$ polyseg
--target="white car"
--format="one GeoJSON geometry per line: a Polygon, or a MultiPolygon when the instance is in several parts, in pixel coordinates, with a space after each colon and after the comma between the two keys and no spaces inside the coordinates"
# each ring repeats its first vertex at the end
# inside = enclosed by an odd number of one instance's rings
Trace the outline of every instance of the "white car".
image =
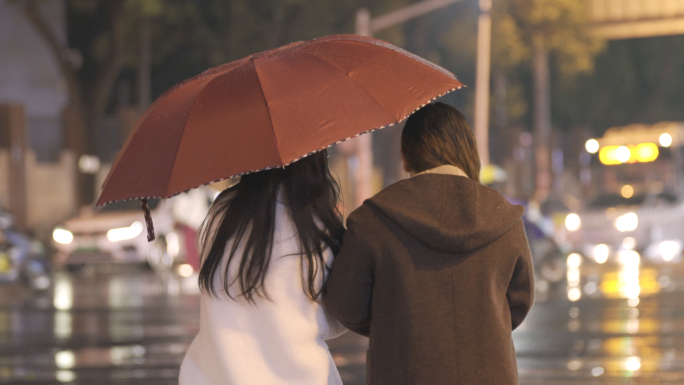
{"type": "Polygon", "coordinates": [[[216,194],[215,190],[206,188],[191,191],[168,200],[149,200],[156,238],[153,242],[148,242],[143,211],[140,202],[135,200],[113,203],[99,209],[90,206],[84,207],[78,215],[69,219],[53,230],[52,245],[55,251],[52,262],[59,267],[64,266],[71,269],[77,269],[87,264],[100,263],[148,263],[156,270],[168,270],[173,266],[183,261],[195,246],[193,237],[207,212],[212,201],[216,194]]]}

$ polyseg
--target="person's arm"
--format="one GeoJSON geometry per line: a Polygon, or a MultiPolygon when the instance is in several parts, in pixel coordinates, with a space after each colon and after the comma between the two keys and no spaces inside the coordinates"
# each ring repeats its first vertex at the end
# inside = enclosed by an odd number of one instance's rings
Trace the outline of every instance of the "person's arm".
{"type": "Polygon", "coordinates": [[[332,269],[325,285],[323,293],[323,299],[330,313],[349,329],[361,335],[368,336],[370,332],[371,310],[372,291],[374,278],[372,256],[359,237],[356,223],[351,218],[348,222],[348,229],[343,239],[341,250],[334,260],[332,269]]]}
{"type": "Polygon", "coordinates": [[[510,230],[517,232],[514,236],[515,241],[521,246],[517,248],[519,253],[507,292],[507,296],[510,312],[512,324],[512,330],[516,329],[523,321],[529,312],[533,302],[534,296],[534,277],[533,264],[529,247],[525,233],[522,221],[510,230]]]}

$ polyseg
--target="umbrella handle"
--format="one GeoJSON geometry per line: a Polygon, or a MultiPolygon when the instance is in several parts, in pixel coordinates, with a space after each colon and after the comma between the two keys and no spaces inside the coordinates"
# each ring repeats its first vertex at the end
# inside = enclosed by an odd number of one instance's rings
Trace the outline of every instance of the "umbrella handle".
{"type": "Polygon", "coordinates": [[[144,214],[147,230],[147,236],[148,242],[154,241],[155,237],[154,228],[150,211],[148,204],[147,199],[141,199],[142,208],[144,212],[144,214]]]}

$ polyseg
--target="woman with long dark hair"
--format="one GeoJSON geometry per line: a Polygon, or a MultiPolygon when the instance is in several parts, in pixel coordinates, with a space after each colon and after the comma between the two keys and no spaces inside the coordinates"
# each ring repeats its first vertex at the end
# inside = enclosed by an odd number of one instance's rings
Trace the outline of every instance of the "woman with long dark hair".
{"type": "Polygon", "coordinates": [[[327,282],[324,297],[331,313],[351,330],[370,337],[367,365],[368,384],[406,385],[486,384],[509,385],[518,383],[515,354],[511,333],[524,319],[532,305],[534,278],[530,253],[522,221],[523,207],[512,205],[498,192],[479,183],[480,162],[474,136],[462,113],[442,102],[424,106],[407,120],[402,135],[401,148],[405,169],[412,177],[389,186],[349,215],[343,243],[327,282]]]}
{"type": "Polygon", "coordinates": [[[283,168],[267,170],[242,176],[239,183],[221,193],[212,206],[200,232],[202,264],[199,277],[201,292],[200,331],[190,346],[181,366],[179,381],[181,385],[224,384],[309,384],[314,385],[342,383],[325,341],[342,333],[345,329],[328,315],[320,303],[319,296],[333,257],[339,250],[344,229],[338,209],[339,187],[328,170],[327,155],[324,151],[309,156],[283,168]]]}

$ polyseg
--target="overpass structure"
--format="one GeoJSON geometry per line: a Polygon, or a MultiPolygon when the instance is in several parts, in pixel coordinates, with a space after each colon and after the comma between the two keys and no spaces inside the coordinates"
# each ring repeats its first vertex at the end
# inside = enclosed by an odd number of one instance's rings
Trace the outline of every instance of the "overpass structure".
{"type": "Polygon", "coordinates": [[[594,31],[597,35],[609,40],[625,39],[684,34],[684,0],[591,0],[590,15],[594,31]]]}

